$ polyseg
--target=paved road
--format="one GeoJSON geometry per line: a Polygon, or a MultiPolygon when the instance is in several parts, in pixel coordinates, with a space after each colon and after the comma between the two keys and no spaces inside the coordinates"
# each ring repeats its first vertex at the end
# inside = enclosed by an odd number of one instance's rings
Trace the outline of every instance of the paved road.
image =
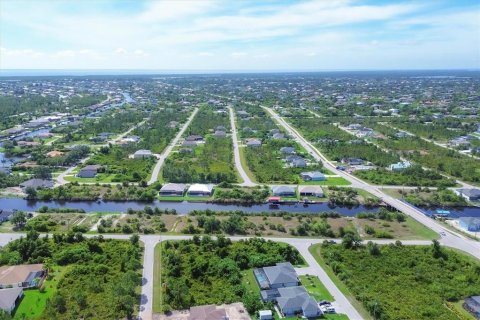
{"type": "Polygon", "coordinates": [[[351,182],[353,187],[364,189],[379,198],[384,202],[410,216],[437,233],[443,232],[447,235],[441,238],[441,242],[445,245],[459,249],[466,252],[480,260],[480,243],[465,237],[458,233],[445,228],[436,221],[426,216],[419,210],[413,206],[398,199],[392,197],[382,192],[377,186],[373,186],[344,171],[337,170],[335,166],[314,146],[309,142],[295,129],[286,122],[286,121],[270,108],[264,107],[271,116],[286,129],[295,140],[299,143],[314,157],[319,161],[323,161],[325,167],[336,174],[346,179],[351,182]]]}
{"type": "MultiPolygon", "coordinates": [[[[300,269],[300,274],[310,274],[318,276],[330,292],[335,298],[338,311],[345,314],[352,320],[363,319],[356,310],[329,277],[317,262],[308,250],[311,245],[321,243],[324,239],[292,238],[265,238],[274,241],[283,242],[292,245],[301,253],[309,267],[300,269]]],[[[143,278],[142,285],[140,307],[139,317],[143,320],[151,320],[153,311],[153,290],[154,268],[154,250],[156,245],[162,241],[171,240],[180,240],[191,239],[193,236],[173,235],[140,235],[140,239],[144,244],[143,278]]],[[[20,233],[0,233],[0,247],[13,240],[17,239],[25,235],[20,233]]],[[[405,245],[430,245],[431,241],[417,240],[401,241],[405,245]]],[[[116,235],[102,234],[104,238],[128,240],[131,235],[116,235]]],[[[394,243],[395,240],[373,240],[373,242],[380,244],[385,244],[394,243]]],[[[248,237],[228,237],[234,241],[250,238],[248,237]]],[[[85,237],[92,237],[96,235],[86,234],[85,237]]],[[[342,239],[329,239],[338,242],[342,239]]]]}
{"type": "Polygon", "coordinates": [[[158,176],[165,160],[169,155],[178,142],[179,140],[183,135],[185,131],[188,127],[198,111],[198,108],[195,108],[195,109],[175,137],[165,149],[161,155],[159,155],[158,160],[153,170],[150,180],[148,181],[148,185],[150,185],[154,183],[158,180],[158,176]]]}
{"type": "Polygon", "coordinates": [[[243,167],[241,161],[240,153],[239,148],[237,131],[235,121],[235,117],[234,112],[232,107],[229,107],[230,119],[231,123],[232,137],[234,150],[234,154],[235,166],[243,181],[244,182],[239,185],[246,186],[254,186],[257,184],[251,180],[246,172],[243,167]]]}

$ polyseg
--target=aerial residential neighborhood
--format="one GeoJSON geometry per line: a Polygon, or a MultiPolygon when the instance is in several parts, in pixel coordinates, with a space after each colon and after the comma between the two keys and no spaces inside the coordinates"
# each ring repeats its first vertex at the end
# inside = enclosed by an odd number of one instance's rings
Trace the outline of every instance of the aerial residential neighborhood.
{"type": "Polygon", "coordinates": [[[476,1],[411,1],[389,0],[319,1],[112,0],[92,1],[0,0],[0,320],[126,319],[147,320],[437,320],[480,320],[480,7],[476,1]]]}

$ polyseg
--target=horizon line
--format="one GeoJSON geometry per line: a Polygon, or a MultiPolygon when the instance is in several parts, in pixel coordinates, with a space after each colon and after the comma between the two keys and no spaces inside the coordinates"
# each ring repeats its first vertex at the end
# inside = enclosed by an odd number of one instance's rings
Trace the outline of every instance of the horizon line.
{"type": "Polygon", "coordinates": [[[0,77],[17,77],[40,76],[88,76],[111,75],[119,76],[124,75],[158,75],[185,74],[249,74],[260,73],[264,74],[287,73],[316,73],[339,72],[430,72],[456,72],[460,71],[467,72],[479,72],[480,68],[447,68],[443,69],[435,68],[430,68],[380,69],[247,69],[243,70],[235,69],[132,69],[128,68],[108,69],[81,68],[65,69],[13,69],[0,69],[0,77]]]}

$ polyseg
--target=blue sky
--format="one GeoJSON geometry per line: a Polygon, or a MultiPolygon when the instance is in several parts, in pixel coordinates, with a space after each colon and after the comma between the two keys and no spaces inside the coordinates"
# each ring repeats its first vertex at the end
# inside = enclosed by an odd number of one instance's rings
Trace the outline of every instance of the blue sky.
{"type": "Polygon", "coordinates": [[[166,1],[156,0],[148,1],[96,0],[74,1],[52,0],[1,0],[0,5],[0,69],[131,69],[194,70],[317,70],[480,68],[480,5],[478,1],[456,0],[396,1],[352,0],[277,1],[191,0],[166,1]]]}

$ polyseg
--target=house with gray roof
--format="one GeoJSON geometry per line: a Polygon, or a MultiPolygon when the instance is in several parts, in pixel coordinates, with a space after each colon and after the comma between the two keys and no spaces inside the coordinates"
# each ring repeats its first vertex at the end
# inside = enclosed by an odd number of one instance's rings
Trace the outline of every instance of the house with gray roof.
{"type": "Polygon", "coordinates": [[[262,141],[256,138],[248,138],[250,139],[246,139],[245,143],[247,147],[258,147],[262,145],[262,141]]]}
{"type": "Polygon", "coordinates": [[[82,178],[93,178],[97,175],[98,171],[103,167],[99,165],[87,165],[87,166],[81,169],[80,170],[77,174],[77,177],[82,178]]]}
{"type": "Polygon", "coordinates": [[[324,195],[323,189],[320,186],[316,185],[303,185],[305,186],[300,186],[298,187],[299,195],[302,196],[308,196],[323,197],[324,195]]]}
{"type": "MultiPolygon", "coordinates": [[[[274,266],[265,267],[260,270],[256,270],[263,272],[258,274],[261,274],[260,279],[264,279],[269,283],[263,286],[271,289],[275,289],[283,287],[296,286],[299,284],[298,276],[293,267],[291,263],[287,262],[282,263],[278,263],[274,266]]],[[[256,277],[258,278],[257,273],[255,273],[256,277]]]]}
{"type": "Polygon", "coordinates": [[[462,189],[457,189],[453,191],[458,195],[461,196],[467,200],[470,201],[479,201],[480,199],[480,189],[472,188],[460,188],[462,189]]]}
{"type": "Polygon", "coordinates": [[[15,309],[20,302],[23,295],[23,289],[20,287],[15,287],[13,288],[8,288],[0,290],[0,308],[9,314],[11,314],[15,309]]]}
{"type": "Polygon", "coordinates": [[[136,159],[141,159],[148,158],[153,156],[152,152],[149,150],[138,150],[133,154],[133,158],[136,159]]]}
{"type": "Polygon", "coordinates": [[[281,150],[280,151],[284,154],[295,154],[295,148],[293,147],[283,147],[279,149],[281,150]]]}
{"type": "Polygon", "coordinates": [[[51,180],[39,179],[31,179],[21,183],[20,186],[23,189],[25,189],[30,187],[35,189],[42,188],[53,188],[54,184],[55,183],[51,180]]]}
{"type": "Polygon", "coordinates": [[[311,172],[304,172],[300,173],[301,178],[305,181],[322,181],[326,180],[326,178],[324,174],[318,171],[315,171],[311,172]]]}
{"type": "Polygon", "coordinates": [[[468,231],[475,232],[476,232],[480,231],[480,218],[478,217],[460,217],[459,220],[459,225],[464,229],[468,231]]]}
{"type": "Polygon", "coordinates": [[[480,296],[473,296],[466,299],[463,305],[466,310],[467,310],[478,319],[480,319],[480,296]]]}
{"type": "Polygon", "coordinates": [[[0,224],[10,219],[10,218],[14,213],[15,212],[14,210],[0,209],[0,224]]]}
{"type": "Polygon", "coordinates": [[[278,291],[280,296],[276,300],[278,306],[281,312],[285,316],[293,316],[297,314],[303,314],[303,316],[308,318],[320,316],[322,312],[314,298],[311,297],[303,286],[294,286],[296,287],[279,288],[278,291]]]}
{"type": "Polygon", "coordinates": [[[275,196],[279,196],[292,197],[296,196],[296,192],[295,187],[291,186],[272,186],[272,194],[275,196]]]}
{"type": "Polygon", "coordinates": [[[163,196],[183,196],[187,185],[183,184],[171,183],[166,183],[160,190],[160,195],[163,196]]]}

